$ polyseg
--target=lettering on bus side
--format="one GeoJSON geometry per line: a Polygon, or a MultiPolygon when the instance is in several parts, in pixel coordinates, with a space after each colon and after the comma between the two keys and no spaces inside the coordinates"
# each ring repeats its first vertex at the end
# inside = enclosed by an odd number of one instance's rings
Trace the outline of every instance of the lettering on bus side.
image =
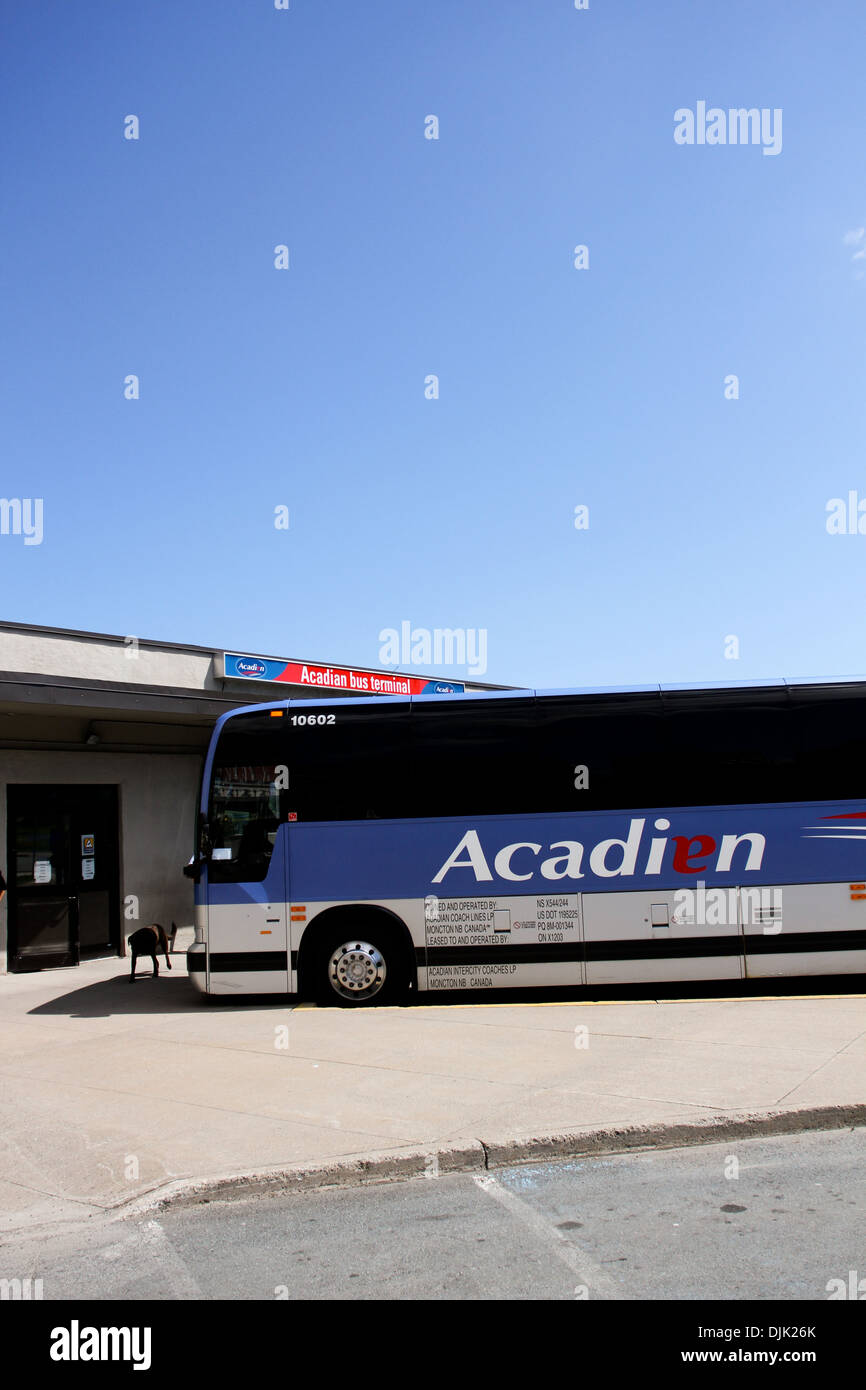
{"type": "MultiPolygon", "coordinates": [[[[669,842],[674,844],[672,867],[676,873],[691,874],[711,870],[710,858],[716,854],[712,872],[731,873],[735,852],[742,847],[737,866],[745,871],[760,870],[766,846],[766,836],[756,831],[722,835],[720,844],[710,835],[651,836],[644,848],[645,818],[631,818],[626,839],[610,838],[599,841],[589,850],[588,863],[591,874],[599,878],[630,877],[638,873],[649,875],[661,873],[664,855],[669,842]],[[639,855],[645,847],[645,857],[638,868],[639,855]]],[[[476,829],[469,829],[431,880],[435,884],[442,883],[454,869],[469,869],[477,882],[493,882],[495,878],[515,882],[526,882],[538,874],[550,881],[584,878],[585,847],[580,841],[566,840],[554,842],[545,848],[540,843],[521,841],[506,845],[495,853],[492,871],[476,829]]],[[[654,829],[667,830],[671,826],[666,817],[654,820],[654,829]]]]}
{"type": "Polygon", "coordinates": [[[426,944],[429,949],[444,947],[489,946],[492,952],[514,945],[562,945],[580,940],[580,911],[578,894],[542,895],[436,898],[436,916],[426,916],[426,944]]]}

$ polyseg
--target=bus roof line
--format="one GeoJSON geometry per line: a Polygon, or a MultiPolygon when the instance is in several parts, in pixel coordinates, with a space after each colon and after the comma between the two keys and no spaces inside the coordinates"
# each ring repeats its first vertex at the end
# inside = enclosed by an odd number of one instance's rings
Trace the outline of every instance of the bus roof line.
{"type": "Polygon", "coordinates": [[[837,687],[866,685],[866,676],[801,677],[758,680],[637,684],[633,685],[466,691],[444,696],[440,694],[408,695],[373,695],[351,696],[322,694],[313,699],[301,698],[262,702],[240,706],[222,714],[216,722],[217,729],[227,720],[242,712],[247,714],[282,709],[300,710],[326,705],[333,707],[344,703],[353,705],[432,705],[480,700],[491,701],[534,698],[642,694],[665,695],[705,691],[750,690],[766,690],[808,687],[837,687]]]}

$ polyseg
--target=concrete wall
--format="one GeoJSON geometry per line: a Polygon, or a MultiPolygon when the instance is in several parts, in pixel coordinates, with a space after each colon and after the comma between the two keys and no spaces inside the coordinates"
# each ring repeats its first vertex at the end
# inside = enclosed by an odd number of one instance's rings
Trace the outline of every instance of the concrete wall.
{"type": "MultiPolygon", "coordinates": [[[[87,750],[83,753],[0,751],[0,863],[7,878],[7,786],[11,783],[113,784],[119,787],[121,927],[124,939],[140,925],[156,920],[169,929],[172,919],[180,926],[193,923],[193,885],[180,872],[193,851],[194,821],[202,761],[198,755],[120,754],[87,750]],[[125,919],[122,900],[134,894],[139,900],[139,919],[125,919]]],[[[0,905],[0,973],[7,970],[7,896],[0,905]]]]}
{"type": "Polygon", "coordinates": [[[0,629],[0,669],[95,680],[113,680],[157,686],[172,686],[193,690],[218,689],[222,684],[213,677],[213,657],[209,654],[144,647],[97,639],[8,631],[0,629]]]}

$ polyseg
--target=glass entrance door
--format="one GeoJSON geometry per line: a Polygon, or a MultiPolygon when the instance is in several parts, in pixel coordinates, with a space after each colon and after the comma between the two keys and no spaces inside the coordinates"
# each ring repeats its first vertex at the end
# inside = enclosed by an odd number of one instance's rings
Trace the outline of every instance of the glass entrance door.
{"type": "Polygon", "coordinates": [[[82,958],[110,954],[120,949],[117,792],[116,786],[15,785],[8,787],[8,890],[10,970],[21,971],[78,964],[82,958]]]}

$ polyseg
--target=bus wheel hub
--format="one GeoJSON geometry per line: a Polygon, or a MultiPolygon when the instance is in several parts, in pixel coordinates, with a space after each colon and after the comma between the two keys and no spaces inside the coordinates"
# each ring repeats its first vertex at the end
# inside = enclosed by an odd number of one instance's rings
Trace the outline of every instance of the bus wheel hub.
{"type": "Polygon", "coordinates": [[[339,994],[350,998],[371,997],[380,991],[385,981],[386,971],[385,961],[378,949],[366,941],[345,942],[334,952],[329,961],[329,976],[332,986],[339,994]]]}

